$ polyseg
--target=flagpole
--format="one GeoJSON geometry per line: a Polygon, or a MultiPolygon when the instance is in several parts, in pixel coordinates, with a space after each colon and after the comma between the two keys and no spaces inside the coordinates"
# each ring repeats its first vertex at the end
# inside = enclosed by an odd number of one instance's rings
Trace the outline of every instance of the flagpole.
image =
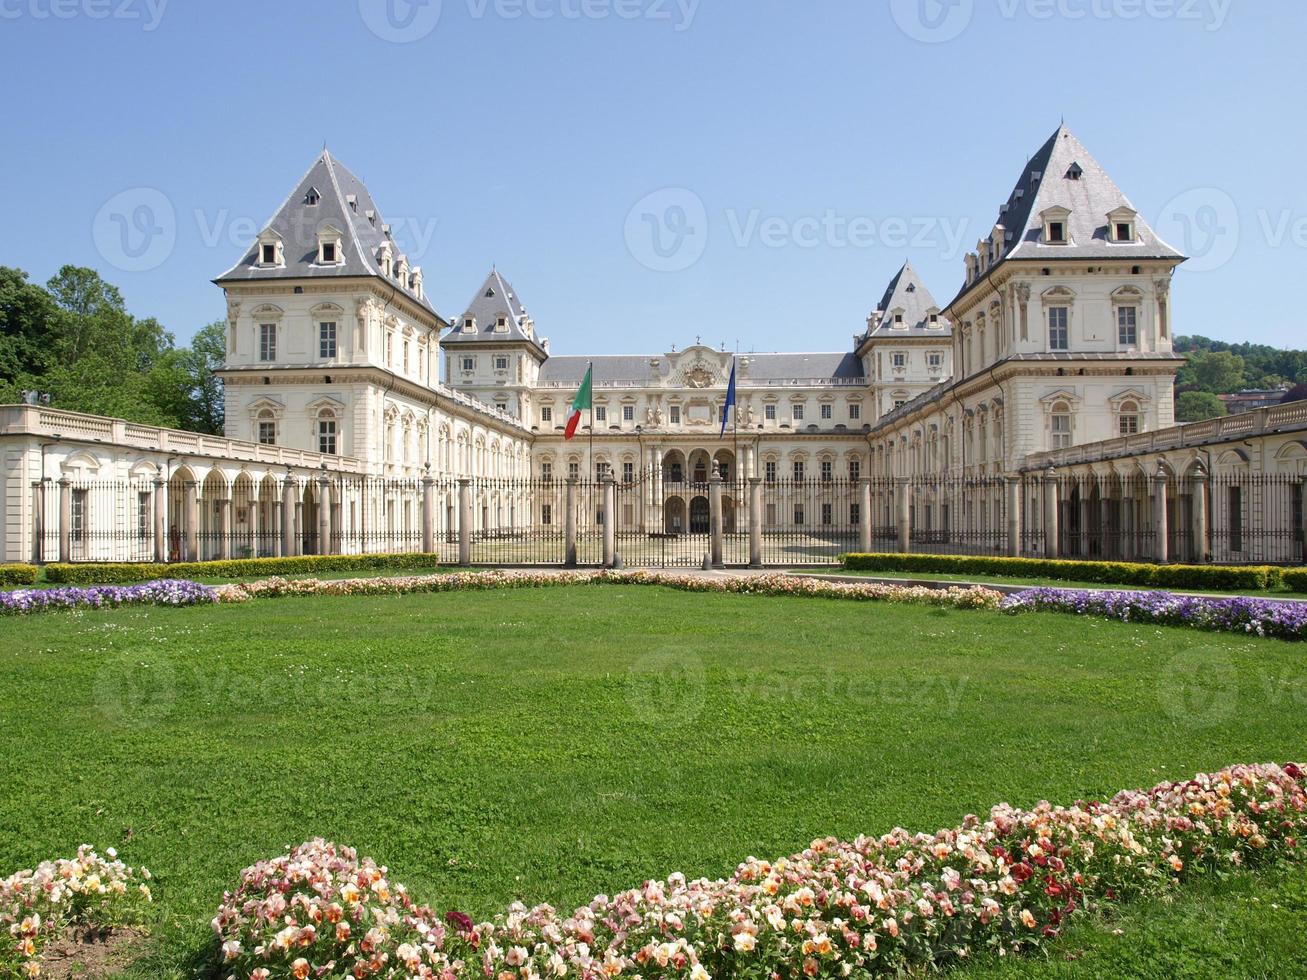
{"type": "Polygon", "coordinates": [[[596,478],[593,462],[594,420],[594,398],[593,361],[589,361],[587,375],[590,379],[590,404],[589,411],[590,415],[589,432],[589,459],[588,463],[589,473],[587,478],[591,482],[595,482],[596,478]]]}
{"type": "MultiPolygon", "coordinates": [[[[740,482],[739,477],[743,472],[739,453],[738,432],[739,398],[738,391],[738,377],[737,375],[736,402],[733,415],[733,430],[734,452],[737,470],[737,482],[740,482]]],[[[738,365],[739,343],[737,338],[737,346],[732,366],[732,374],[736,375],[738,365]]]]}

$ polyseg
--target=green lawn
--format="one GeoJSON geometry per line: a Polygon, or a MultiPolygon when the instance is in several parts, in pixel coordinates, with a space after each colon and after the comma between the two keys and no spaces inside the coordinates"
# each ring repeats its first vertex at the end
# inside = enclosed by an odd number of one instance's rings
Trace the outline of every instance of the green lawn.
{"type": "MultiPolygon", "coordinates": [[[[186,977],[211,949],[206,921],[242,866],[316,834],[349,843],[391,867],[393,876],[436,905],[488,916],[515,898],[566,905],[675,871],[722,876],[747,854],[782,856],[818,836],[949,825],[996,802],[1072,801],[1242,762],[1302,759],[1307,686],[1301,645],[1044,614],[1017,616],[835,601],[690,594],[644,586],[581,587],[392,597],[266,600],[241,606],[116,611],[0,620],[0,869],[16,869],[90,841],[156,871],[160,924],[133,977],[186,977]]],[[[1236,881],[1165,908],[1128,910],[1117,924],[1087,923],[1052,948],[1053,962],[1084,964],[1092,975],[1147,975],[1156,946],[1181,964],[1243,922],[1219,975],[1263,975],[1274,966],[1258,936],[1288,916],[1301,932],[1307,876],[1297,873],[1236,881]],[[1257,894],[1287,910],[1265,919],[1251,904],[1257,894]]],[[[982,962],[968,972],[1007,976],[1013,966],[982,962]]],[[[1015,972],[1040,974],[1050,964],[1032,961],[1015,972]]]]}

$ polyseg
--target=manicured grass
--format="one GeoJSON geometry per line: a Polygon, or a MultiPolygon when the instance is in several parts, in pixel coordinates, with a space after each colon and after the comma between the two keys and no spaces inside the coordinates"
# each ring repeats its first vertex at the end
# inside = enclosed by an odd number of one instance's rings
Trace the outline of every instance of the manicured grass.
{"type": "MultiPolygon", "coordinates": [[[[957,582],[1071,589],[1115,590],[1120,591],[1159,591],[1145,586],[1115,585],[1101,583],[1079,582],[1042,578],[980,574],[961,574],[903,571],[898,570],[883,572],[831,568],[829,573],[854,577],[899,580],[957,582]]],[[[1296,599],[1307,601],[1307,596],[1280,587],[1275,589],[1226,592],[1185,589],[1173,590],[1187,594],[1206,595],[1240,595],[1286,599],[1296,599]]],[[[824,573],[824,569],[808,567],[793,569],[798,572],[824,573]]]]}
{"type": "MultiPolygon", "coordinates": [[[[211,950],[207,920],[242,866],[317,834],[355,845],[436,905],[488,916],[515,898],[565,906],[678,870],[694,875],[727,875],[745,855],[780,856],[820,836],[951,825],[995,802],[1074,801],[1244,761],[1285,761],[1302,756],[1306,686],[1300,645],[1046,614],[1020,616],[822,600],[690,594],[646,586],[579,587],[409,596],[264,600],[238,606],[42,615],[0,623],[0,869],[16,869],[90,841],[155,870],[161,923],[134,977],[188,976],[211,950]]],[[[1131,919],[1180,943],[1192,928],[1217,932],[1218,910],[1241,910],[1238,891],[1197,898],[1193,916],[1131,919]]],[[[1086,925],[1053,951],[1079,950],[1119,975],[1114,949],[1124,939],[1086,925]]],[[[1268,967],[1252,947],[1229,973],[1268,967]]]]}

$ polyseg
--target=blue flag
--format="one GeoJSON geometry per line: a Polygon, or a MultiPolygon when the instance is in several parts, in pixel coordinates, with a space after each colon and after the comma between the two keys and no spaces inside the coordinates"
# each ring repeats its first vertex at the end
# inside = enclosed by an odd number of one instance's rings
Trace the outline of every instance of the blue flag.
{"type": "Polygon", "coordinates": [[[736,369],[735,360],[733,359],[732,364],[732,368],[725,402],[722,413],[720,438],[724,436],[725,430],[731,411],[736,406],[736,369]]]}

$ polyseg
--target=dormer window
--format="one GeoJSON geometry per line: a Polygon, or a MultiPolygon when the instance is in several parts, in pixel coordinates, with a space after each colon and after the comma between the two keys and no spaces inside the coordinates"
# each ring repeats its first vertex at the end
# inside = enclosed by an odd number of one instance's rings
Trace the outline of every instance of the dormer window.
{"type": "Polygon", "coordinates": [[[306,206],[315,207],[320,203],[321,197],[317,189],[313,187],[306,193],[305,202],[306,206]]]}
{"type": "Polygon", "coordinates": [[[318,250],[317,265],[340,265],[343,259],[342,240],[342,232],[331,225],[324,225],[318,232],[318,250]]]}
{"type": "Polygon", "coordinates": [[[1047,209],[1041,213],[1044,225],[1043,244],[1050,245],[1065,245],[1070,243],[1069,222],[1071,211],[1063,207],[1055,206],[1047,209]]]}
{"type": "Polygon", "coordinates": [[[1107,217],[1109,232],[1109,241],[1116,243],[1132,243],[1136,241],[1136,212],[1127,207],[1121,207],[1109,213],[1107,217]]]}
{"type": "Polygon", "coordinates": [[[495,332],[500,333],[507,333],[509,330],[508,320],[506,316],[500,315],[497,319],[495,328],[495,332]]]}
{"type": "Polygon", "coordinates": [[[1066,177],[1069,180],[1076,181],[1080,180],[1084,172],[1078,163],[1073,163],[1067,172],[1066,177]]]}
{"type": "Polygon", "coordinates": [[[284,252],[282,240],[275,231],[269,229],[259,236],[256,255],[258,266],[262,268],[275,268],[284,266],[284,252]]]}
{"type": "Polygon", "coordinates": [[[475,323],[475,318],[469,316],[465,317],[461,328],[461,332],[467,334],[475,333],[476,328],[475,323]]]}

